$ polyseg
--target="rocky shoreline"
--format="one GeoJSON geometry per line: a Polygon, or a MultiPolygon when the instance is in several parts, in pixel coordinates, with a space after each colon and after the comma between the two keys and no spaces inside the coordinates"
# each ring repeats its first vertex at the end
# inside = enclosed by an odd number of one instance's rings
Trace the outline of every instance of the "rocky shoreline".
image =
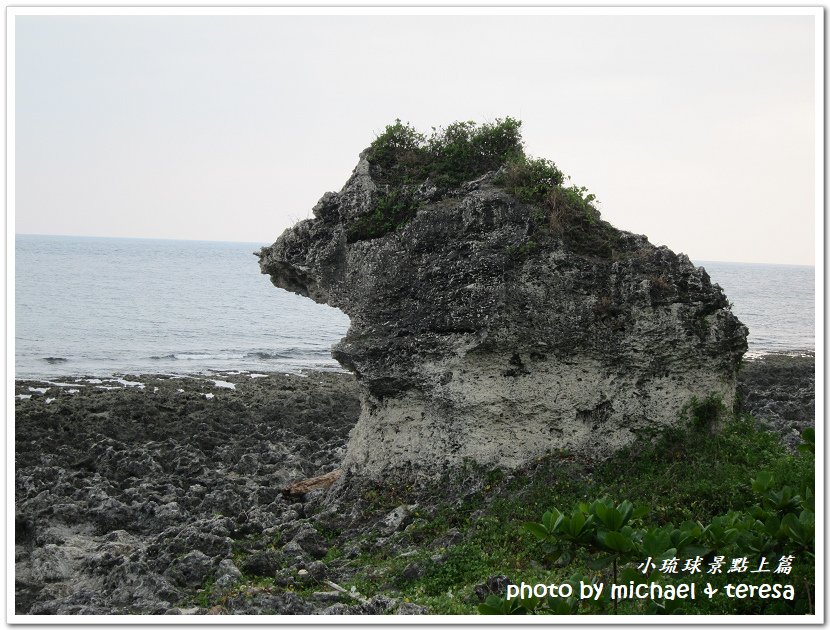
{"type": "MultiPolygon", "coordinates": [[[[38,614],[168,613],[195,612],[192,596],[208,577],[229,588],[241,574],[231,560],[247,538],[263,534],[286,537],[305,568],[313,560],[299,543],[316,556],[326,553],[321,540],[293,524],[303,521],[303,505],[290,503],[280,496],[280,487],[291,481],[336,469],[347,435],[359,412],[354,380],[347,374],[315,373],[305,377],[285,375],[220,375],[212,378],[148,376],[16,383],[16,612],[38,614]],[[288,537],[287,527],[298,530],[288,537]]],[[[280,608],[295,613],[311,613],[315,608],[286,596],[271,605],[250,603],[240,611],[254,614],[280,608]]],[[[274,558],[264,552],[249,568],[253,574],[265,574],[274,558]]]]}
{"type": "MultiPolygon", "coordinates": [[[[401,598],[392,585],[381,595],[365,598],[354,585],[355,559],[367,550],[381,548],[404,559],[418,545],[437,549],[433,561],[440,564],[443,551],[457,543],[457,533],[439,540],[401,535],[418,523],[427,523],[436,506],[411,503],[404,492],[392,509],[370,510],[371,496],[342,479],[333,491],[315,490],[300,499],[282,496],[281,489],[291,482],[332,472],[341,465],[348,436],[360,413],[357,385],[352,375],[333,373],[299,375],[234,373],[209,376],[125,376],[113,378],[79,378],[15,382],[15,611],[19,614],[422,614],[430,610],[401,598]]],[[[814,418],[814,356],[773,356],[747,361],[738,378],[741,404],[790,444],[814,418]]],[[[447,489],[442,499],[449,504],[477,480],[447,489]]]]}
{"type": "Polygon", "coordinates": [[[782,441],[792,450],[800,441],[800,435],[803,430],[814,425],[815,411],[815,358],[813,353],[788,354],[770,354],[746,360],[739,375],[738,392],[740,409],[759,419],[769,429],[781,435],[782,441]]]}

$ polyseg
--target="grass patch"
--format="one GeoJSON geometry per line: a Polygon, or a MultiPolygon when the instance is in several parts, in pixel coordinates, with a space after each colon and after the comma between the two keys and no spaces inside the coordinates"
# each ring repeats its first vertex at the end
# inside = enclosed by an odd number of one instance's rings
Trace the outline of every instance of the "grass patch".
{"type": "MultiPolygon", "coordinates": [[[[590,554],[578,552],[568,568],[559,567],[548,558],[544,547],[524,528],[525,523],[538,521],[544,512],[555,506],[569,510],[580,502],[606,496],[616,503],[626,500],[650,507],[647,518],[654,524],[706,521],[732,510],[747,510],[757,499],[751,484],[761,470],[768,470],[778,482],[800,489],[813,487],[814,459],[806,454],[793,455],[783,448],[776,436],[761,429],[751,417],[726,417],[716,435],[690,421],[688,427],[667,430],[650,444],[624,449],[596,467],[580,464],[566,453],[553,454],[520,472],[509,474],[484,470],[466,470],[462,475],[465,486],[475,479],[475,490],[453,504],[441,504],[429,518],[420,520],[395,537],[416,545],[419,553],[401,559],[378,549],[362,555],[355,563],[358,567],[353,583],[366,595],[387,591],[391,584],[406,599],[429,606],[432,614],[477,614],[480,601],[473,590],[490,576],[504,574],[515,582],[562,582],[576,573],[610,582],[610,568],[592,568],[590,554]],[[436,546],[437,541],[450,530],[459,530],[462,540],[444,550],[436,546]],[[423,568],[414,578],[401,575],[412,562],[423,568]]],[[[725,599],[697,600],[692,607],[645,608],[641,602],[620,602],[619,614],[650,612],[700,614],[808,613],[807,592],[813,598],[814,562],[807,557],[800,557],[792,576],[798,592],[795,602],[725,599]]],[[[739,581],[746,583],[760,582],[758,576],[743,575],[739,581]]],[[[422,505],[435,501],[436,495],[422,500],[422,505]]],[[[579,612],[612,612],[609,608],[579,612]]],[[[726,582],[725,575],[711,580],[726,582]]],[[[705,401],[697,411],[706,412],[705,401]]],[[[440,486],[446,494],[447,481],[440,486]]]]}

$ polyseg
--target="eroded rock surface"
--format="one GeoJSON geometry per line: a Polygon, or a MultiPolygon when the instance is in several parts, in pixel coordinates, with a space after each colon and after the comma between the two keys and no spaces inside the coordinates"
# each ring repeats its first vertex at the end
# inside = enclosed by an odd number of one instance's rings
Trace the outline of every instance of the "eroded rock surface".
{"type": "Polygon", "coordinates": [[[494,183],[493,172],[440,195],[428,182],[415,190],[418,211],[408,223],[379,237],[356,240],[350,227],[375,212],[379,200],[387,193],[383,177],[364,152],[350,179],[339,193],[326,193],[313,210],[314,218],[296,224],[260,253],[260,268],[280,287],[339,308],[352,318],[348,334],[333,350],[333,356],[356,375],[361,387],[362,413],[349,441],[345,466],[350,471],[373,478],[395,472],[411,476],[430,476],[467,458],[486,464],[517,466],[556,448],[597,458],[677,420],[685,404],[715,394],[729,404],[735,399],[735,371],[746,348],[746,328],[736,319],[722,290],[684,255],[650,244],[645,236],[618,231],[605,222],[589,219],[566,237],[555,229],[539,230],[533,221],[538,212],[494,183]]]}
{"type": "Polygon", "coordinates": [[[235,388],[217,387],[211,378],[159,376],[129,377],[133,387],[112,387],[95,378],[74,378],[67,388],[50,383],[17,381],[15,421],[15,611],[19,614],[202,614],[208,594],[217,603],[229,598],[228,611],[288,615],[313,609],[281,597],[252,604],[250,579],[240,584],[240,575],[274,577],[279,569],[289,581],[311,561],[270,550],[264,560],[255,554],[284,537],[284,543],[299,545],[302,555],[319,554],[320,543],[307,532],[299,537],[305,518],[302,505],[284,500],[279,489],[284,484],[336,469],[359,408],[354,379],[346,374],[316,373],[309,377],[274,374],[255,379],[246,374],[221,376],[235,388]]]}
{"type": "Polygon", "coordinates": [[[738,391],[741,411],[750,413],[761,421],[763,425],[781,435],[783,443],[793,450],[801,443],[801,431],[815,425],[815,356],[811,353],[798,355],[776,354],[765,355],[748,361],[742,366],[739,376],[738,391]]]}
{"type": "MultiPolygon", "coordinates": [[[[572,457],[554,453],[546,467],[537,462],[502,479],[470,466],[416,494],[410,484],[352,481],[335,496],[318,489],[299,498],[285,498],[279,490],[286,483],[324,474],[341,466],[347,436],[359,414],[358,388],[350,375],[311,373],[305,378],[274,374],[258,379],[244,374],[221,376],[236,388],[216,387],[211,377],[129,376],[145,387],[114,387],[96,378],[61,378],[65,386],[31,381],[15,382],[15,611],[19,614],[421,614],[425,600],[407,603],[400,591],[402,580],[434,579],[452,553],[457,563],[484,527],[494,527],[499,537],[514,516],[502,511],[505,501],[532,501],[532,479],[546,489],[554,475],[586,474],[591,465],[559,468],[572,457]],[[351,592],[351,585],[376,584],[364,598],[351,592]],[[378,555],[397,559],[397,569],[377,565],[378,555]],[[516,473],[525,480],[516,487],[509,480],[516,473]],[[329,582],[345,586],[345,592],[333,592],[329,582]]],[[[788,438],[796,427],[788,420],[812,418],[814,402],[814,357],[751,360],[738,374],[745,407],[788,438]]],[[[478,603],[504,586],[507,577],[496,574],[468,594],[478,603]]]]}

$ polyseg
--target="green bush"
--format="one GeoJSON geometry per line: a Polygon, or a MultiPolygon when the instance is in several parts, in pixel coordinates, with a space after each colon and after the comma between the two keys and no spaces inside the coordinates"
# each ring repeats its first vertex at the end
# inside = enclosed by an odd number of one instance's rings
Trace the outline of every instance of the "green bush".
{"type": "Polygon", "coordinates": [[[392,189],[404,185],[417,185],[429,180],[440,190],[446,190],[499,168],[511,157],[523,154],[520,130],[521,122],[508,117],[491,123],[477,124],[471,121],[455,122],[444,128],[433,128],[432,134],[427,136],[416,131],[413,127],[398,120],[383,131],[370,146],[366,157],[370,164],[376,167],[378,178],[392,189]]]}
{"type": "Polygon", "coordinates": [[[426,183],[435,190],[429,196],[434,199],[466,182],[476,179],[489,172],[499,173],[493,182],[529,206],[530,217],[536,233],[531,240],[541,242],[547,237],[561,238],[578,254],[611,259],[622,251],[619,231],[600,219],[595,196],[582,187],[564,184],[568,180],[552,161],[526,156],[520,131],[521,121],[506,116],[491,123],[455,122],[425,135],[398,119],[373,141],[365,155],[381,191],[371,212],[355,220],[346,228],[349,243],[381,237],[406,225],[416,215],[419,205],[419,189],[426,183]]]}
{"type": "MultiPolygon", "coordinates": [[[[797,558],[800,563],[798,574],[801,580],[790,580],[801,595],[792,601],[770,602],[775,612],[810,613],[813,586],[815,531],[814,499],[811,484],[806,482],[801,488],[783,484],[769,471],[760,471],[750,483],[755,498],[751,505],[713,517],[708,522],[687,520],[678,525],[646,523],[644,518],[650,511],[646,505],[636,507],[628,499],[618,503],[606,498],[590,502],[580,501],[572,511],[566,512],[553,508],[544,513],[540,522],[529,522],[523,527],[541,543],[542,556],[552,565],[567,566],[587,552],[590,558],[582,563],[594,570],[613,565],[612,583],[641,582],[669,583],[676,575],[658,570],[659,562],[687,558],[699,558],[705,567],[718,556],[729,558],[797,558]],[[655,565],[650,569],[647,563],[653,560],[655,565]]],[[[482,614],[574,614],[586,603],[572,599],[564,600],[531,598],[519,603],[492,597],[478,608],[482,614]]],[[[666,602],[635,602],[647,612],[661,614],[683,611],[686,602],[678,601],[668,606],[666,602]]],[[[710,575],[702,571],[698,578],[716,586],[724,586],[730,579],[727,573],[710,575]]],[[[811,444],[815,434],[808,430],[803,435],[806,444],[811,444]]],[[[570,583],[582,579],[572,575],[570,583]]],[[[617,612],[617,602],[613,601],[613,611],[617,612]]],[[[741,577],[753,578],[751,572],[741,577]]]]}
{"type": "Polygon", "coordinates": [[[357,219],[347,227],[347,242],[351,243],[362,240],[367,240],[379,237],[396,230],[406,224],[414,215],[417,210],[417,203],[410,192],[404,189],[396,189],[387,194],[382,196],[376,201],[372,212],[357,219]]]}
{"type": "Polygon", "coordinates": [[[475,580],[479,574],[487,571],[487,556],[485,551],[472,544],[462,544],[451,548],[447,551],[445,560],[439,565],[431,564],[423,578],[424,592],[429,595],[435,595],[446,592],[450,589],[455,588],[460,584],[464,584],[475,580]]]}
{"type": "MultiPolygon", "coordinates": [[[[655,437],[651,433],[602,462],[584,462],[567,451],[556,451],[518,470],[502,471],[473,466],[446,473],[439,482],[416,491],[412,486],[383,482],[365,495],[367,512],[381,518],[401,503],[424,505],[415,521],[381,547],[367,542],[364,553],[348,562],[357,571],[351,583],[366,597],[387,592],[391,583],[405,600],[428,606],[433,614],[471,614],[484,611],[477,587],[495,575],[505,575],[514,583],[610,582],[614,558],[605,568],[592,568],[607,562],[611,549],[569,545],[558,558],[544,546],[558,541],[541,542],[524,527],[554,506],[562,508],[563,523],[575,538],[596,530],[572,519],[582,503],[588,506],[588,517],[595,499],[602,496],[608,522],[614,527],[612,507],[625,519],[627,499],[633,511],[620,529],[680,532],[708,528],[703,544],[715,550],[734,543],[732,530],[742,530],[749,537],[797,548],[800,543],[786,540],[800,537],[805,542],[790,577],[797,590],[795,602],[698,598],[696,603],[619,601],[618,614],[800,614],[809,612],[815,577],[809,514],[814,511],[812,491],[816,459],[808,454],[813,434],[806,431],[804,453],[790,454],[777,438],[750,417],[726,413],[716,434],[710,435],[685,422],[655,437]],[[761,521],[766,529],[768,520],[754,506],[780,519],[775,536],[758,535],[761,521]],[[421,568],[416,577],[404,570],[415,562],[421,568]],[[404,556],[389,552],[399,545],[411,551],[404,556]],[[633,516],[637,506],[649,506],[648,514],[633,516]],[[729,520],[737,514],[743,515],[733,523],[729,520]]],[[[606,614],[613,611],[613,602],[604,597],[596,602],[565,599],[507,602],[503,592],[486,598],[487,611],[508,614],[606,614]]],[[[622,558],[618,558],[618,583],[626,583],[629,579],[652,580],[622,558]]],[[[769,578],[743,574],[742,582],[756,584],[769,578]]]]}
{"type": "Polygon", "coordinates": [[[371,164],[378,166],[382,171],[389,172],[397,170],[402,179],[405,173],[412,173],[421,169],[427,157],[424,153],[425,136],[419,133],[409,125],[403,123],[398,119],[395,123],[386,127],[384,131],[371,143],[367,157],[371,164]]]}
{"type": "Polygon", "coordinates": [[[507,164],[495,181],[496,184],[502,186],[523,202],[535,204],[544,204],[548,202],[551,193],[562,185],[565,177],[552,161],[544,159],[538,159],[530,158],[522,154],[513,157],[507,164]]]}
{"type": "Polygon", "coordinates": [[[509,117],[491,124],[476,125],[472,122],[456,122],[443,129],[437,130],[429,139],[427,147],[432,163],[429,175],[439,189],[451,188],[499,168],[512,158],[523,155],[522,141],[519,129],[522,123],[509,117]]]}
{"type": "Polygon", "coordinates": [[[716,427],[717,421],[726,414],[727,410],[720,396],[712,394],[700,402],[696,397],[691,401],[690,408],[690,412],[693,428],[700,430],[706,430],[711,431],[716,427]]]}
{"type": "Polygon", "coordinates": [[[434,129],[429,136],[420,133],[410,125],[399,120],[388,126],[370,145],[366,157],[373,170],[373,176],[384,191],[377,199],[371,213],[357,219],[347,229],[348,242],[377,238],[401,228],[414,216],[418,208],[416,188],[429,181],[441,195],[448,190],[499,168],[512,158],[524,155],[520,131],[521,122],[507,116],[492,123],[456,122],[444,128],[434,129]]]}

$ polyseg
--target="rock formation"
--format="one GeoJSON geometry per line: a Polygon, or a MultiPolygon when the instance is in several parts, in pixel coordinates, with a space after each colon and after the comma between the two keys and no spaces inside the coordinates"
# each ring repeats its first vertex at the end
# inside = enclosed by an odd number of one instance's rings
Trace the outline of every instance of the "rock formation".
{"type": "Polygon", "coordinates": [[[398,122],[363,153],[352,175],[339,193],[326,193],[313,209],[314,218],[296,224],[259,253],[261,269],[277,286],[339,308],[352,318],[347,336],[333,348],[333,357],[359,378],[363,410],[350,438],[344,467],[359,475],[431,476],[466,459],[488,465],[515,467],[553,450],[566,450],[588,457],[601,457],[622,446],[653,435],[658,428],[680,422],[690,401],[715,395],[729,405],[734,401],[736,369],[746,348],[746,328],[735,318],[721,289],[684,255],[650,244],[645,236],[619,231],[602,220],[586,190],[564,186],[562,175],[551,162],[524,157],[517,133],[487,155],[488,138],[516,120],[479,127],[466,123],[440,131],[428,140],[398,122]],[[484,151],[485,157],[467,171],[445,161],[460,147],[467,161],[484,151]]]}

